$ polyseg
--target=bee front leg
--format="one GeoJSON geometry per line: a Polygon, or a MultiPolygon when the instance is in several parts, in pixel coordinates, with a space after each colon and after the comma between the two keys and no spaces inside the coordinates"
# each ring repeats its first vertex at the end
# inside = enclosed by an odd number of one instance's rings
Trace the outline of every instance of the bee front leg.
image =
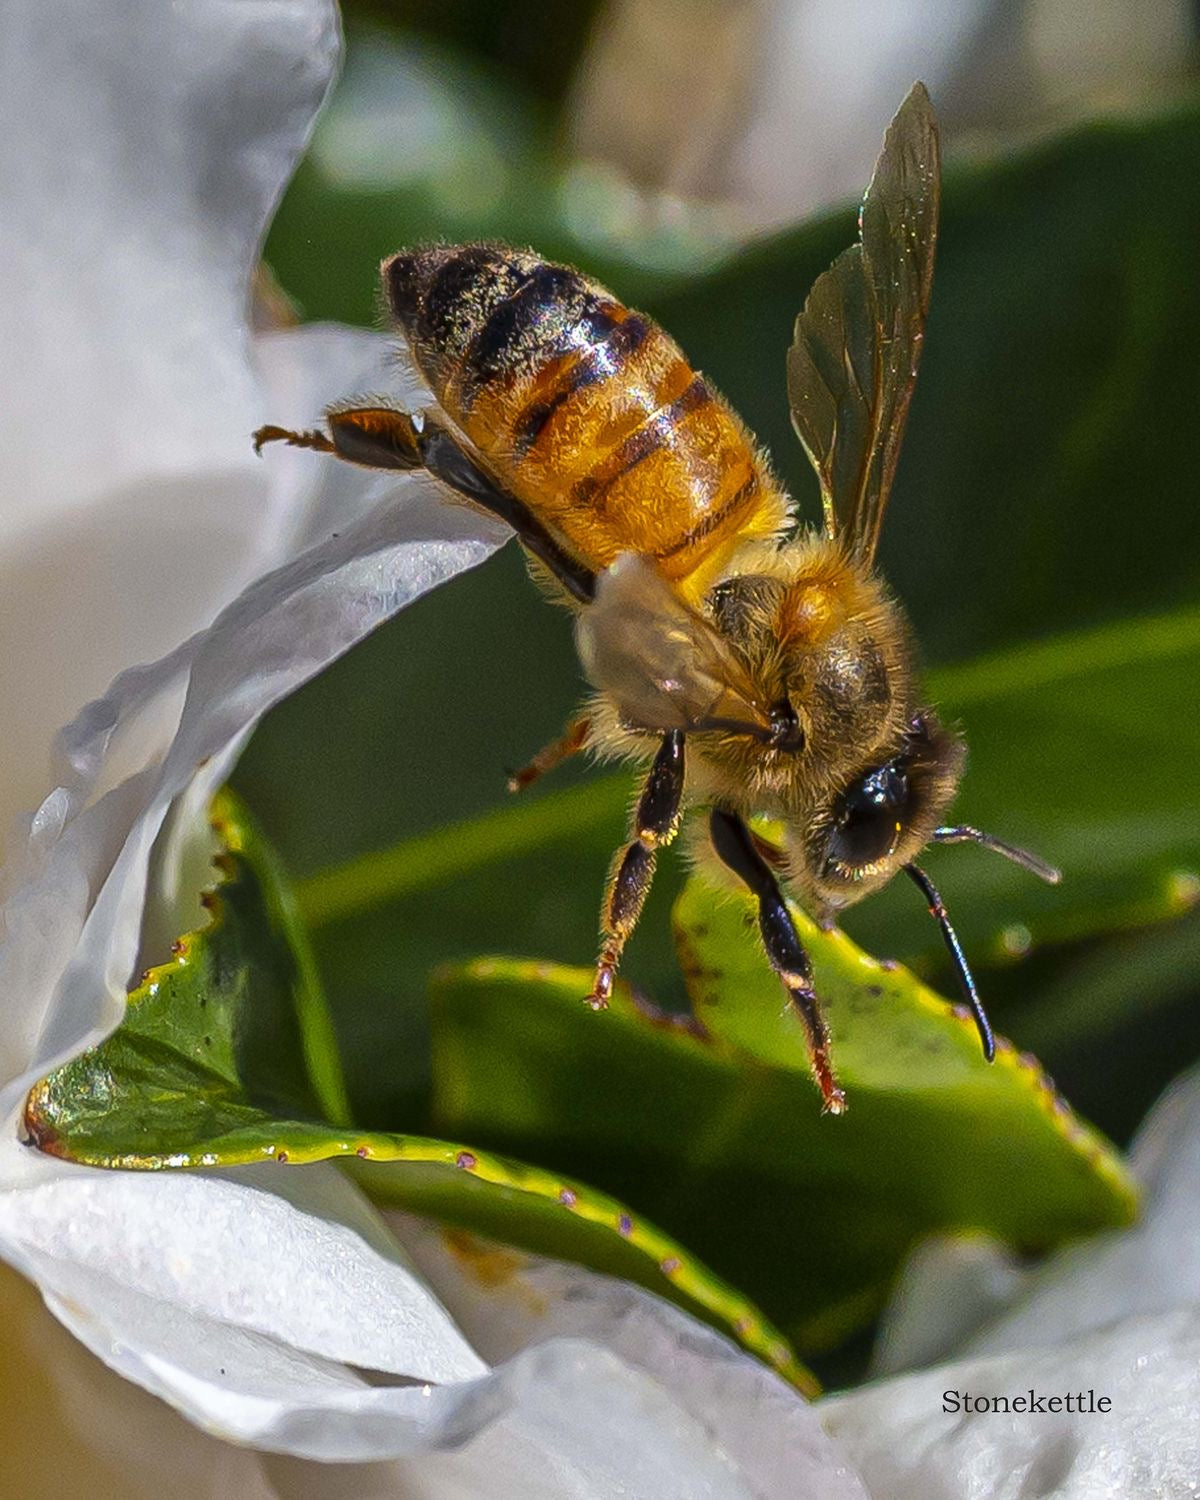
{"type": "Polygon", "coordinates": [[[845,1110],[845,1094],[835,1081],[829,1056],[829,1035],[814,989],[811,963],[803,947],[776,878],[759,846],[759,840],[738,815],[718,807],[711,812],[710,828],[713,845],[720,859],[745,882],[758,901],[759,929],[769,963],[778,976],[804,1024],[812,1067],[827,1113],[840,1114],[845,1110]]]}
{"type": "Polygon", "coordinates": [[[670,843],[678,830],[685,769],[683,731],[676,730],[665,734],[639,799],[633,821],[631,841],[618,852],[611,867],[603,911],[600,953],[593,990],[585,1002],[595,1009],[604,1009],[609,1001],[623,949],[640,916],[651,884],[658,850],[670,843]]]}

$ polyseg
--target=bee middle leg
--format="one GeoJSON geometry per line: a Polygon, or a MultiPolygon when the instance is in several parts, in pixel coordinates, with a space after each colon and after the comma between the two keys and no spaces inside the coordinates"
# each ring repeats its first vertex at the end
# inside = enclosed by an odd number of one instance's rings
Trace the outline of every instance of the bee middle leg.
{"type": "Polygon", "coordinates": [[[590,603],[595,593],[595,575],[557,543],[532,511],[479,465],[452,434],[435,419],[382,406],[331,408],[325,413],[330,435],[315,431],[298,432],[274,426],[263,426],[252,437],[256,453],[272,441],[323,452],[360,466],[395,471],[422,469],[510,525],[528,551],[541,561],[570,595],[581,603],[590,603]]]}
{"type": "Polygon", "coordinates": [[[761,841],[738,815],[718,807],[710,814],[710,831],[714,847],[721,860],[743,880],[758,900],[759,929],[767,958],[804,1023],[811,1063],[822,1096],[824,1112],[838,1114],[845,1112],[845,1093],[836,1083],[829,1056],[829,1033],[814,990],[811,963],[798,935],[777,880],[760,846],[761,841]]]}
{"type": "Polygon", "coordinates": [[[565,761],[586,747],[591,727],[589,718],[582,716],[570,721],[560,738],[540,750],[527,764],[508,776],[507,788],[510,793],[520,792],[565,761]]]}
{"type": "Polygon", "coordinates": [[[670,843],[678,830],[685,769],[683,731],[675,730],[665,734],[640,796],[634,816],[631,841],[618,852],[611,866],[602,917],[601,946],[593,989],[585,1002],[594,1009],[604,1009],[608,1004],[623,950],[637,923],[651,885],[658,850],[670,843]]]}

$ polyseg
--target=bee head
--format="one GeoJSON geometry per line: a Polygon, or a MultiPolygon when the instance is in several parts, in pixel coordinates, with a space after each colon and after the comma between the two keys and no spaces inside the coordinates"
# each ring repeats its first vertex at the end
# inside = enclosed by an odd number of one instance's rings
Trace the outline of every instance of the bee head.
{"type": "Polygon", "coordinates": [[[931,709],[913,715],[900,747],[891,755],[858,769],[795,835],[791,853],[801,881],[822,905],[836,909],[851,904],[885,883],[929,843],[957,789],[966,752],[962,741],[942,726],[931,709]]]}

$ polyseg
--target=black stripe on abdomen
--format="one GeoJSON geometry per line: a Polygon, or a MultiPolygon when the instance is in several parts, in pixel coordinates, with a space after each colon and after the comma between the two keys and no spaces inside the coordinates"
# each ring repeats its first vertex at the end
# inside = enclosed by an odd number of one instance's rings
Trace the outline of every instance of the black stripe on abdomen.
{"type": "Polygon", "coordinates": [[[609,319],[607,335],[597,339],[592,336],[592,328],[599,328],[596,321],[579,325],[584,340],[590,347],[565,371],[551,394],[530,404],[516,420],[513,430],[513,446],[516,456],[523,456],[534,446],[549,421],[564,403],[577,393],[619,373],[620,367],[643,343],[651,328],[650,321],[639,314],[631,313],[622,322],[614,324],[609,319]]]}
{"type": "Polygon", "coordinates": [[[383,266],[383,280],[391,314],[407,336],[421,369],[436,386],[458,367],[480,322],[528,280],[536,261],[498,245],[476,244],[463,246],[430,246],[392,256],[383,266]]]}
{"type": "Polygon", "coordinates": [[[693,528],[677,541],[653,554],[656,560],[663,561],[684,551],[713,533],[731,516],[737,512],[758,490],[759,482],[757,474],[753,472],[726,503],[707,512],[693,528]]]}
{"type": "Polygon", "coordinates": [[[529,372],[566,353],[578,342],[580,327],[593,323],[595,338],[606,337],[616,325],[616,320],[576,271],[544,263],[535,268],[524,283],[494,309],[477,328],[464,354],[458,399],[467,411],[483,386],[506,375],[529,372]]]}
{"type": "Polygon", "coordinates": [[[651,415],[606,457],[591,474],[578,481],[572,489],[572,500],[579,506],[599,506],[609,488],[653,453],[666,446],[673,431],[688,415],[711,402],[713,397],[703,377],[697,374],[678,398],[651,415]]]}
{"type": "MultiPolygon", "coordinates": [[[[462,341],[462,328],[465,310],[490,296],[506,299],[527,279],[527,273],[517,266],[496,246],[472,245],[457,250],[438,264],[430,257],[434,270],[416,306],[414,331],[421,344],[448,350],[462,341]]],[[[398,272],[393,272],[393,289],[398,278],[398,272]]],[[[398,298],[393,290],[393,307],[398,298]]]]}

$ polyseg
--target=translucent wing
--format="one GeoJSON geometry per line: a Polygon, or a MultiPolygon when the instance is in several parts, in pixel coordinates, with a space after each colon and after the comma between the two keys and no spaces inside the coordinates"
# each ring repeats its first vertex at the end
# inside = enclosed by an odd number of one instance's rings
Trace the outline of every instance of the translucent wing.
{"type": "Polygon", "coordinates": [[[860,241],[842,254],[814,285],[796,325],[788,360],[789,399],[793,424],[820,478],[827,534],[841,536],[848,551],[869,562],[875,555],[918,367],[930,297],[940,194],[940,159],[936,121],[926,88],[917,82],[891,122],[860,212],[860,241]]]}
{"type": "Polygon", "coordinates": [[[744,665],[708,622],[685,603],[651,563],[633,554],[624,554],[598,578],[595,600],[580,613],[576,626],[577,643],[586,676],[593,686],[611,696],[629,725],[653,731],[723,728],[767,738],[772,729],[769,713],[756,700],[756,693],[744,665]]]}

